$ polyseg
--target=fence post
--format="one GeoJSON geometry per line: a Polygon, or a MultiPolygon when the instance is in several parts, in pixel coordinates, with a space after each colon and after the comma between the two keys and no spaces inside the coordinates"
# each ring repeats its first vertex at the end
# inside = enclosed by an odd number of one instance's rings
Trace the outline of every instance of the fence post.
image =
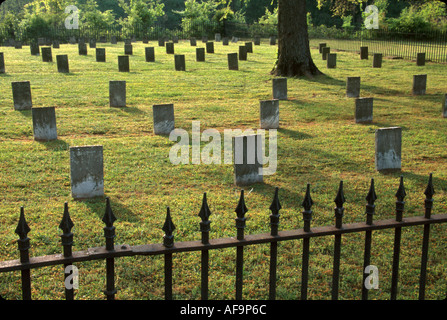
{"type": "MultiPolygon", "coordinates": [[[[365,281],[367,276],[365,272],[366,267],[370,265],[371,245],[371,237],[373,231],[369,230],[365,232],[364,261],[363,268],[362,297],[363,300],[367,300],[368,294],[368,290],[365,285],[365,281]]],[[[375,207],[374,203],[377,198],[375,191],[374,183],[374,179],[371,179],[371,183],[369,191],[366,197],[367,202],[366,209],[367,219],[366,224],[371,225],[373,224],[373,216],[375,212],[375,207]]]]}
{"type": "MultiPolygon", "coordinates": [[[[15,233],[19,235],[18,245],[18,249],[20,252],[20,263],[29,263],[29,256],[30,240],[27,236],[30,230],[30,229],[25,219],[24,210],[23,205],[20,209],[20,216],[18,224],[15,233]]],[[[23,300],[31,300],[31,286],[30,269],[21,269],[22,292],[22,296],[23,300]]]]}
{"type": "MultiPolygon", "coordinates": [[[[72,257],[73,234],[71,231],[74,225],[69,215],[68,207],[68,203],[65,201],[64,207],[64,211],[62,219],[60,223],[59,227],[64,233],[60,235],[63,248],[63,253],[64,257],[72,257]]],[[[74,292],[73,287],[69,289],[65,284],[65,292],[66,300],[74,300],[74,292]]],[[[64,280],[64,285],[67,278],[70,274],[66,272],[66,268],[71,264],[64,264],[64,271],[65,275],[64,280]]]]}
{"type": "MultiPolygon", "coordinates": [[[[341,242],[341,234],[336,234],[334,237],[334,257],[333,268],[332,291],[332,299],[334,300],[338,299],[339,282],[340,264],[341,242]]],[[[336,204],[335,213],[336,223],[336,228],[342,228],[342,219],[344,212],[343,204],[346,201],[344,196],[343,187],[343,181],[340,181],[340,183],[337,195],[334,201],[336,204]]]]}
{"type": "MultiPolygon", "coordinates": [[[[391,300],[396,300],[397,295],[397,291],[399,268],[400,251],[401,235],[401,227],[396,227],[395,230],[394,240],[393,257],[392,275],[391,292],[391,300]]],[[[403,217],[404,207],[405,202],[404,201],[406,194],[403,182],[403,175],[400,178],[400,184],[395,196],[397,197],[396,206],[396,221],[401,222],[403,217]]]]}
{"type": "MultiPolygon", "coordinates": [[[[419,291],[419,300],[424,300],[425,298],[426,271],[427,266],[428,252],[429,242],[430,228],[430,224],[424,224],[423,241],[422,247],[421,266],[420,278],[419,291]]],[[[425,219],[431,219],[431,213],[433,205],[433,196],[435,193],[433,186],[432,179],[432,173],[430,173],[428,184],[424,193],[426,195],[426,199],[424,200],[425,206],[425,219]]]]}
{"type": "MultiPolygon", "coordinates": [[[[172,259],[172,253],[165,253],[165,268],[164,272],[165,274],[165,300],[172,300],[172,266],[173,268],[172,259]]],[[[170,209],[171,208],[167,207],[167,213],[166,217],[165,222],[162,229],[165,233],[163,237],[163,245],[167,248],[173,247],[174,243],[174,237],[172,233],[175,229],[175,226],[172,221],[170,213],[170,209]]]]}
{"type": "MultiPolygon", "coordinates": [[[[276,296],[276,281],[277,259],[277,241],[272,241],[270,245],[270,267],[269,290],[269,300],[275,300],[276,296]]],[[[278,192],[278,187],[276,187],[274,197],[272,202],[269,208],[271,212],[272,212],[270,216],[271,234],[273,236],[277,236],[278,234],[279,217],[280,217],[279,211],[282,209],[281,205],[279,201],[278,192]]]]}
{"type": "MultiPolygon", "coordinates": [[[[200,223],[200,229],[202,233],[202,244],[206,245],[209,244],[209,238],[210,224],[209,217],[211,214],[207,201],[206,193],[204,193],[202,202],[202,206],[199,215],[202,220],[200,223]]],[[[209,260],[209,250],[201,250],[201,300],[208,300],[208,282],[209,260]]]]}
{"type": "MultiPolygon", "coordinates": [[[[236,221],[237,235],[237,240],[244,240],[244,233],[245,225],[246,221],[245,214],[248,210],[245,204],[244,195],[244,191],[242,188],[241,192],[239,202],[235,211],[237,215],[236,221]]],[[[243,275],[243,247],[244,246],[240,245],[236,247],[237,251],[236,262],[236,300],[242,300],[243,275]]]]}
{"type": "MultiPolygon", "coordinates": [[[[103,228],[106,241],[106,250],[113,251],[114,249],[115,228],[113,224],[116,219],[111,208],[109,199],[107,196],[106,201],[106,208],[104,216],[102,220],[107,226],[103,228]]],[[[106,258],[106,289],[104,292],[107,297],[107,300],[114,300],[116,292],[114,281],[114,258],[106,258]]]]}
{"type": "MultiPolygon", "coordinates": [[[[303,240],[302,266],[302,272],[301,295],[301,300],[307,300],[308,275],[309,254],[309,250],[310,238],[306,236],[303,240]]],[[[305,209],[302,211],[304,223],[304,232],[310,232],[310,224],[312,217],[312,212],[311,208],[313,204],[313,201],[310,195],[310,184],[307,184],[306,193],[302,205],[302,207],[305,209]]]]}

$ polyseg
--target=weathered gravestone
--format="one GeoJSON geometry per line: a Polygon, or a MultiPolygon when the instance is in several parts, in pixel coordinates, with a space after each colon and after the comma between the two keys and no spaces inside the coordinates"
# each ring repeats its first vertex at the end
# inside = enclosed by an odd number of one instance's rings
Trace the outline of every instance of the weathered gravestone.
{"type": "Polygon", "coordinates": [[[99,62],[106,62],[106,52],[105,48],[96,48],[96,61],[99,62]]]}
{"type": "MultiPolygon", "coordinates": [[[[70,36],[68,41],[70,45],[71,44],[76,44],[76,38],[74,36],[70,36]]],[[[37,44],[41,45],[40,42],[37,44]]]]}
{"type": "Polygon", "coordinates": [[[0,52],[0,73],[5,73],[5,68],[4,53],[2,52],[0,52]]]}
{"type": "Polygon", "coordinates": [[[253,41],[255,46],[259,46],[261,44],[261,40],[260,36],[255,36],[253,41]]]}
{"type": "Polygon", "coordinates": [[[373,68],[381,68],[382,66],[383,55],[380,53],[374,53],[373,58],[373,68]]]}
{"type": "Polygon", "coordinates": [[[120,81],[112,80],[110,81],[109,82],[109,103],[110,107],[126,107],[126,81],[120,81]]]}
{"type": "Polygon", "coordinates": [[[245,45],[247,53],[253,53],[253,42],[245,42],[245,45]]]}
{"type": "Polygon", "coordinates": [[[447,94],[444,94],[443,98],[442,109],[442,114],[444,118],[447,118],[447,94]]]}
{"type": "Polygon", "coordinates": [[[197,62],[201,62],[205,61],[205,48],[196,48],[196,60],[197,62]]]}
{"type": "Polygon", "coordinates": [[[367,97],[363,98],[356,98],[355,101],[355,122],[358,123],[371,123],[373,119],[373,98],[371,97],[365,98],[367,97]]]}
{"type": "Polygon", "coordinates": [[[356,98],[360,96],[360,84],[361,80],[360,77],[347,77],[346,96],[349,97],[354,97],[356,98]]]}
{"type": "Polygon", "coordinates": [[[215,40],[216,42],[220,42],[221,40],[221,34],[219,33],[215,33],[215,40]]]}
{"type": "Polygon", "coordinates": [[[58,49],[60,48],[60,44],[59,40],[54,40],[52,44],[54,49],[58,49]]]}
{"type": "Polygon", "coordinates": [[[51,47],[42,47],[41,49],[42,61],[45,62],[51,62],[53,61],[52,56],[52,51],[51,47]]]}
{"type": "Polygon", "coordinates": [[[174,54],[174,43],[172,42],[167,42],[165,45],[166,49],[166,53],[169,54],[174,54]]]}
{"type": "Polygon", "coordinates": [[[336,68],[337,54],[335,53],[329,53],[327,57],[327,68],[336,68]]]}
{"type": "Polygon", "coordinates": [[[102,43],[106,43],[107,41],[106,36],[100,36],[99,42],[102,43]]]}
{"type": "Polygon", "coordinates": [[[327,43],[319,43],[319,53],[322,54],[322,49],[327,46],[327,43]]]}
{"type": "Polygon", "coordinates": [[[131,44],[125,44],[124,47],[124,54],[127,55],[132,55],[133,53],[133,45],[131,44]]]}
{"type": "Polygon", "coordinates": [[[222,37],[222,45],[224,46],[228,46],[229,44],[229,38],[228,37],[224,37],[223,39],[222,37]]]}
{"type": "Polygon", "coordinates": [[[234,36],[232,36],[231,42],[233,43],[237,43],[239,40],[239,38],[234,36]]]}
{"type": "Polygon", "coordinates": [[[229,53],[227,56],[228,62],[228,66],[229,70],[238,70],[238,54],[236,53],[229,53]]]}
{"type": "Polygon", "coordinates": [[[262,155],[262,135],[258,134],[253,134],[251,135],[237,136],[232,138],[233,146],[233,154],[234,182],[236,186],[245,186],[257,183],[263,183],[262,165],[258,158],[262,155]]]}
{"type": "Polygon", "coordinates": [[[368,60],[369,56],[368,52],[368,48],[367,46],[363,46],[361,47],[360,48],[360,56],[361,60],[368,60]]]}
{"type": "MultiPolygon", "coordinates": [[[[39,37],[38,40],[38,45],[40,46],[45,45],[46,41],[45,38],[41,37],[39,37]]],[[[76,41],[76,40],[73,36],[75,43],[76,41]]]]}
{"type": "Polygon", "coordinates": [[[322,60],[327,60],[328,56],[330,53],[330,47],[323,47],[322,50],[322,60]]]}
{"type": "Polygon", "coordinates": [[[173,43],[178,43],[179,41],[179,37],[177,36],[173,36],[173,43]]]}
{"type": "Polygon", "coordinates": [[[129,62],[129,56],[127,55],[123,55],[125,56],[118,56],[118,66],[119,72],[128,72],[130,71],[129,62]]]}
{"type": "Polygon", "coordinates": [[[80,146],[70,147],[70,168],[71,172],[70,176],[71,184],[71,194],[74,199],[78,199],[91,198],[104,195],[104,181],[103,158],[103,146],[98,145],[96,146],[80,146]]]}
{"type": "Polygon", "coordinates": [[[38,43],[36,41],[32,41],[30,44],[30,51],[31,55],[40,55],[40,52],[38,43]]]}
{"type": "Polygon", "coordinates": [[[63,73],[69,73],[69,66],[68,55],[64,54],[66,55],[56,55],[57,66],[58,72],[63,73]]]}
{"type": "Polygon", "coordinates": [[[117,44],[117,37],[115,36],[111,36],[111,44],[117,44]]]}
{"type": "Polygon", "coordinates": [[[32,108],[32,101],[31,94],[30,81],[15,81],[17,82],[12,82],[12,88],[14,108],[16,110],[28,110],[32,108]]]}
{"type": "Polygon", "coordinates": [[[40,108],[32,108],[33,134],[34,140],[39,141],[48,141],[57,139],[57,135],[56,116],[54,107],[44,107],[40,108]]]}
{"type": "Polygon", "coordinates": [[[195,37],[191,37],[190,40],[190,46],[196,46],[197,45],[197,41],[195,37]]]}
{"type": "Polygon", "coordinates": [[[244,61],[248,60],[247,59],[247,50],[246,46],[239,46],[239,60],[244,61]]]}
{"type": "Polygon", "coordinates": [[[276,45],[276,38],[275,36],[271,36],[270,35],[269,40],[270,45],[276,45]]]}
{"type": "Polygon", "coordinates": [[[284,78],[274,78],[272,79],[272,83],[273,99],[282,100],[287,100],[288,96],[287,83],[287,78],[283,77],[284,78]]]}
{"type": "Polygon", "coordinates": [[[260,101],[260,128],[263,129],[278,129],[279,127],[279,100],[275,99],[273,100],[264,100],[260,101]]]}
{"type": "Polygon", "coordinates": [[[426,74],[422,74],[420,75],[414,75],[413,78],[413,87],[412,91],[413,95],[425,95],[426,91],[427,80],[427,76],[426,74]]]}
{"type": "Polygon", "coordinates": [[[14,47],[16,48],[14,49],[22,49],[22,42],[20,41],[15,41],[14,47]]]}
{"type": "Polygon", "coordinates": [[[85,42],[79,42],[78,45],[78,54],[81,55],[86,55],[88,54],[87,45],[85,42]]]}
{"type": "Polygon", "coordinates": [[[178,71],[184,71],[186,70],[185,61],[185,55],[180,55],[176,54],[175,56],[174,54],[174,58],[175,70],[178,71]]]}
{"type": "Polygon", "coordinates": [[[375,167],[377,171],[384,171],[401,170],[401,160],[402,138],[402,131],[400,127],[390,127],[388,128],[381,128],[376,130],[375,135],[375,167]]]}
{"type": "Polygon", "coordinates": [[[208,42],[208,37],[206,36],[202,36],[202,43],[204,43],[208,42]]]}
{"type": "Polygon", "coordinates": [[[417,58],[416,62],[417,66],[424,66],[426,61],[426,53],[424,52],[422,53],[417,53],[417,58]]]}
{"type": "Polygon", "coordinates": [[[158,41],[158,45],[161,46],[165,46],[165,39],[163,38],[159,38],[158,41]]]}
{"type": "Polygon", "coordinates": [[[149,41],[147,36],[143,36],[142,42],[143,44],[147,44],[149,41]]]}
{"type": "Polygon", "coordinates": [[[174,104],[162,104],[160,105],[153,105],[153,126],[154,134],[159,135],[169,135],[171,131],[175,129],[174,112],[174,104]]]}
{"type": "Polygon", "coordinates": [[[208,53],[212,53],[210,54],[214,53],[214,42],[210,41],[212,42],[207,42],[206,45],[206,52],[208,53]]]}
{"type": "Polygon", "coordinates": [[[155,52],[154,47],[146,47],[145,50],[145,56],[146,62],[155,62],[155,52]]]}
{"type": "Polygon", "coordinates": [[[132,43],[131,39],[127,38],[128,39],[124,39],[124,43],[125,45],[128,44],[128,45],[132,43]]]}

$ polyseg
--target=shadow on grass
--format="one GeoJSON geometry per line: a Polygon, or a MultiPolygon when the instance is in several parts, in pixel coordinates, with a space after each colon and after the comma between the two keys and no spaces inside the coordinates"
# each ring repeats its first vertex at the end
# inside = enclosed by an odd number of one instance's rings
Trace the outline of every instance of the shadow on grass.
{"type": "MultiPolygon", "coordinates": [[[[140,219],[135,215],[133,211],[114,198],[109,197],[110,203],[111,208],[113,213],[117,219],[117,221],[138,222],[140,219]]],[[[100,196],[88,199],[78,199],[75,201],[83,202],[90,210],[92,212],[101,220],[103,219],[105,213],[106,207],[106,201],[107,195],[103,196],[100,196]]]]}
{"type": "Polygon", "coordinates": [[[38,143],[44,146],[49,150],[54,151],[65,151],[69,150],[69,144],[65,141],[58,138],[59,139],[48,141],[35,141],[38,143]]]}

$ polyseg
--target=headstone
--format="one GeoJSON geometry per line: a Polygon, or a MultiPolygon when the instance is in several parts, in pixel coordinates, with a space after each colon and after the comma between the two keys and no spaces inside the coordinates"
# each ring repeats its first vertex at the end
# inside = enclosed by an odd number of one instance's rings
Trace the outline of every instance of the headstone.
{"type": "Polygon", "coordinates": [[[5,73],[5,68],[4,53],[2,52],[0,52],[0,73],[5,73]]]}
{"type": "Polygon", "coordinates": [[[179,37],[177,36],[173,36],[173,43],[178,43],[179,41],[179,37]]]}
{"type": "Polygon", "coordinates": [[[144,44],[147,44],[149,40],[148,40],[147,36],[144,36],[142,40],[143,45],[144,44]]]}
{"type": "Polygon", "coordinates": [[[214,53],[214,42],[207,42],[206,45],[206,52],[208,53],[212,53],[210,54],[214,53]]]}
{"type": "Polygon", "coordinates": [[[270,45],[276,45],[276,38],[275,36],[271,36],[270,35],[269,40],[270,45]]]}
{"type": "Polygon", "coordinates": [[[117,37],[115,36],[111,36],[111,44],[117,44],[117,37]]]}
{"type": "Polygon", "coordinates": [[[254,39],[254,44],[255,46],[259,46],[261,41],[261,38],[259,36],[255,36],[254,39]]]}
{"type": "Polygon", "coordinates": [[[32,41],[30,44],[30,51],[31,55],[40,55],[40,52],[38,43],[36,41],[32,41]]]}
{"type": "Polygon", "coordinates": [[[204,62],[205,60],[205,48],[196,48],[196,61],[199,62],[204,62]]]}
{"type": "Polygon", "coordinates": [[[223,39],[222,37],[222,45],[227,46],[229,45],[229,38],[228,37],[224,37],[223,39]]]}
{"type": "Polygon", "coordinates": [[[126,107],[126,81],[120,81],[112,80],[110,81],[109,82],[109,103],[110,107],[126,107]]]}
{"type": "Polygon", "coordinates": [[[206,36],[202,36],[202,43],[204,43],[208,42],[208,37],[206,36]]]}
{"type": "Polygon", "coordinates": [[[427,76],[426,74],[422,74],[420,75],[414,75],[413,78],[413,87],[412,91],[413,95],[425,95],[426,91],[427,80],[427,76]]]}
{"type": "Polygon", "coordinates": [[[417,53],[417,66],[424,66],[425,64],[426,58],[426,54],[425,52],[423,53],[417,53]]]}
{"type": "Polygon", "coordinates": [[[133,48],[132,44],[125,44],[124,47],[124,54],[127,55],[132,55],[133,53],[133,48]]]}
{"type": "MultiPolygon", "coordinates": [[[[38,45],[40,46],[45,45],[46,42],[45,39],[46,38],[40,37],[38,39],[38,45]]],[[[72,38],[74,38],[73,36],[72,38]]],[[[76,39],[75,40],[76,42],[76,39]]]]}
{"type": "Polygon", "coordinates": [[[190,46],[196,46],[197,44],[197,42],[195,37],[191,37],[190,40],[190,46]]]}
{"type": "Polygon", "coordinates": [[[273,99],[282,100],[287,100],[288,96],[287,93],[287,78],[283,77],[285,78],[274,78],[272,79],[272,83],[273,99]]]}
{"type": "Polygon", "coordinates": [[[14,49],[22,49],[22,42],[20,41],[15,41],[14,47],[16,48],[14,49]]]}
{"type": "Polygon", "coordinates": [[[174,54],[175,70],[178,71],[184,71],[186,70],[185,63],[185,55],[180,55],[176,54],[175,56],[174,54]]]}
{"type": "Polygon", "coordinates": [[[337,54],[335,53],[329,53],[327,57],[327,68],[336,68],[336,66],[337,54]]]}
{"type": "Polygon", "coordinates": [[[447,94],[444,94],[443,98],[442,109],[442,114],[444,118],[447,118],[447,94]]]}
{"type": "MultiPolygon", "coordinates": [[[[70,36],[68,41],[70,45],[71,44],[76,44],[76,38],[74,36],[70,36]]],[[[40,45],[40,41],[38,44],[40,45]]]]}
{"type": "Polygon", "coordinates": [[[239,60],[243,61],[247,60],[247,49],[245,45],[243,46],[239,46],[239,60]]]}
{"type": "Polygon", "coordinates": [[[158,41],[158,45],[161,46],[165,46],[165,42],[164,38],[159,38],[158,41]]]}
{"type": "Polygon", "coordinates": [[[41,108],[32,108],[33,134],[34,140],[39,141],[48,141],[57,139],[57,129],[56,122],[55,107],[43,107],[41,108]]]}
{"type": "Polygon", "coordinates": [[[98,145],[96,146],[80,146],[70,147],[70,167],[71,193],[73,198],[76,199],[91,198],[104,195],[103,146],[98,145]]]}
{"type": "Polygon", "coordinates": [[[107,41],[106,36],[100,36],[100,41],[99,39],[100,43],[106,43],[107,41]]]}
{"type": "Polygon", "coordinates": [[[373,119],[373,98],[371,97],[363,98],[356,98],[355,101],[355,122],[358,123],[371,123],[373,119]]]}
{"type": "Polygon", "coordinates": [[[154,134],[159,135],[169,135],[171,131],[175,129],[174,112],[174,104],[162,104],[160,105],[153,105],[153,126],[154,134]]]}
{"type": "Polygon", "coordinates": [[[91,38],[89,41],[89,45],[91,49],[96,48],[96,40],[95,38],[91,38]]]}
{"type": "Polygon", "coordinates": [[[133,43],[132,42],[131,39],[128,38],[124,40],[124,44],[127,45],[125,44],[129,45],[133,43]]]}
{"type": "Polygon", "coordinates": [[[367,60],[369,57],[368,51],[368,47],[367,46],[363,46],[361,47],[360,48],[360,56],[361,60],[367,60]]]}
{"type": "Polygon", "coordinates": [[[262,136],[257,134],[253,134],[251,135],[239,136],[233,137],[233,149],[234,183],[238,186],[245,186],[257,183],[263,183],[262,168],[262,164],[259,162],[258,155],[262,155],[262,136]]]}
{"type": "Polygon", "coordinates": [[[146,62],[155,62],[155,52],[154,47],[146,47],[145,50],[145,56],[146,62]]]}
{"type": "Polygon", "coordinates": [[[32,107],[32,101],[31,94],[30,81],[15,81],[17,82],[12,82],[12,88],[14,107],[15,110],[30,110],[32,107]]]}
{"type": "Polygon", "coordinates": [[[375,135],[375,167],[377,171],[401,170],[401,159],[402,137],[402,131],[400,127],[390,127],[388,128],[381,128],[376,130],[375,135]]]}
{"type": "Polygon", "coordinates": [[[360,96],[360,84],[361,80],[360,77],[347,77],[346,94],[347,97],[352,97],[356,98],[360,96]]]}
{"type": "Polygon", "coordinates": [[[106,52],[105,48],[96,48],[96,61],[99,62],[106,62],[106,52]]]}
{"type": "Polygon", "coordinates": [[[60,48],[60,44],[58,40],[54,40],[52,44],[54,49],[59,49],[60,48]]]}
{"type": "Polygon", "coordinates": [[[166,53],[169,54],[174,54],[174,43],[172,42],[168,42],[165,44],[166,48],[166,53]]]}
{"type": "Polygon", "coordinates": [[[322,50],[324,46],[325,48],[327,45],[327,43],[319,43],[319,53],[322,54],[322,50]]]}
{"type": "Polygon", "coordinates": [[[81,55],[87,55],[87,46],[85,42],[80,41],[78,44],[78,54],[81,55]]]}
{"type": "Polygon", "coordinates": [[[231,42],[233,43],[237,43],[239,39],[238,38],[238,37],[233,36],[231,42]]]}
{"type": "Polygon", "coordinates": [[[221,40],[221,34],[220,33],[216,33],[215,36],[215,40],[216,42],[220,42],[221,40]]]}
{"type": "Polygon", "coordinates": [[[266,100],[260,101],[260,128],[263,129],[278,129],[279,127],[279,100],[275,99],[273,100],[266,100]]]}
{"type": "Polygon", "coordinates": [[[51,47],[42,47],[41,49],[42,61],[45,62],[52,62],[52,51],[51,47]]]}
{"type": "Polygon", "coordinates": [[[245,42],[245,46],[247,50],[247,53],[253,53],[253,42],[245,42]]]}
{"type": "Polygon", "coordinates": [[[58,72],[63,73],[69,73],[69,66],[68,55],[64,54],[65,55],[56,55],[57,65],[58,72]]]}
{"type": "Polygon", "coordinates": [[[384,56],[380,53],[374,53],[373,58],[373,68],[381,68],[382,66],[382,58],[384,56]]]}
{"type": "Polygon", "coordinates": [[[123,55],[125,56],[118,56],[118,66],[119,72],[128,72],[130,71],[129,64],[129,56],[127,55],[123,55]]]}
{"type": "Polygon", "coordinates": [[[228,59],[228,66],[229,70],[238,70],[238,54],[236,53],[230,53],[227,55],[228,59]]]}
{"type": "Polygon", "coordinates": [[[322,50],[322,60],[327,60],[328,56],[330,53],[330,47],[323,47],[322,50]]]}

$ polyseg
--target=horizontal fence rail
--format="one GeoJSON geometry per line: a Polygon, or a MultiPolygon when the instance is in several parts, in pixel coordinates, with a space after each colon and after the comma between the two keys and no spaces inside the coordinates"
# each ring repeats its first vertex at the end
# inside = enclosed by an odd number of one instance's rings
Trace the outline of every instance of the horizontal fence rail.
{"type": "MultiPolygon", "coordinates": [[[[185,252],[201,251],[201,300],[208,300],[209,250],[236,247],[236,300],[242,300],[244,257],[244,246],[270,243],[269,299],[274,300],[276,295],[277,248],[278,242],[303,239],[302,262],[301,300],[306,300],[308,288],[309,245],[310,238],[334,236],[334,256],[332,280],[332,299],[338,299],[339,289],[341,237],[345,234],[354,233],[365,233],[364,268],[370,264],[372,230],[394,229],[393,263],[390,299],[396,300],[399,272],[400,244],[402,227],[424,226],[419,284],[419,299],[425,299],[425,291],[430,231],[431,224],[447,223],[447,214],[432,215],[434,189],[431,174],[425,191],[424,215],[415,217],[403,217],[406,194],[402,176],[396,195],[395,219],[374,221],[376,195],[374,185],[374,179],[371,179],[370,188],[366,198],[366,222],[342,224],[345,200],[342,180],[335,199],[335,226],[311,227],[313,201],[311,197],[309,184],[302,204],[304,227],[300,229],[280,231],[278,230],[281,206],[277,187],[270,208],[270,233],[244,235],[247,209],[244,198],[244,191],[242,189],[236,211],[236,237],[209,239],[211,211],[208,206],[206,194],[204,192],[201,209],[198,215],[201,219],[200,223],[201,240],[177,242],[174,241],[175,226],[172,221],[169,206],[162,230],[165,232],[162,243],[131,246],[127,244],[114,245],[115,229],[113,224],[116,220],[108,198],[106,198],[106,207],[103,219],[104,227],[105,246],[72,252],[73,238],[71,231],[74,225],[70,218],[67,202],[65,203],[63,216],[59,227],[63,232],[60,238],[64,253],[35,257],[29,257],[30,240],[27,235],[31,230],[26,221],[23,207],[21,207],[19,220],[15,233],[19,235],[18,246],[20,259],[0,262],[0,273],[21,271],[22,297],[26,300],[31,299],[31,270],[47,266],[63,265],[65,269],[75,263],[96,260],[106,260],[106,287],[105,294],[108,300],[114,300],[117,292],[115,285],[115,259],[122,257],[137,256],[164,256],[164,272],[165,300],[173,299],[173,254],[185,252]]],[[[66,300],[74,300],[74,289],[65,289],[66,300]]],[[[362,299],[368,299],[368,290],[362,285],[362,299]]],[[[71,274],[65,272],[65,280],[71,274]]]]}

